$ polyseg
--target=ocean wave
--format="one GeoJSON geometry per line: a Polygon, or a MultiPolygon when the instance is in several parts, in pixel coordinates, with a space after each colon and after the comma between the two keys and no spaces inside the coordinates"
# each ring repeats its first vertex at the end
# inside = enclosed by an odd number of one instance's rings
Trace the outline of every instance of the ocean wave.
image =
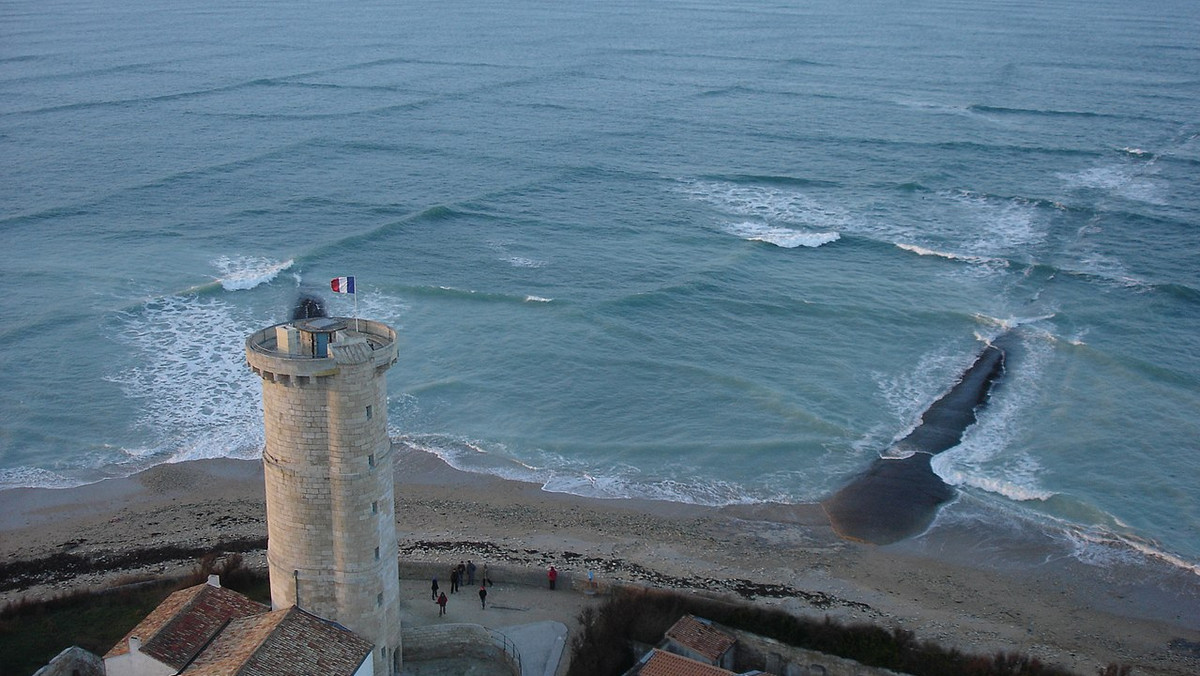
{"type": "Polygon", "coordinates": [[[1092,167],[1073,173],[1063,173],[1057,174],[1068,190],[1100,190],[1124,199],[1159,206],[1166,205],[1167,186],[1166,181],[1150,169],[1150,163],[1126,163],[1111,163],[1092,167]]]}
{"type": "Polygon", "coordinates": [[[224,289],[229,291],[248,290],[271,281],[281,272],[290,268],[294,262],[293,258],[285,261],[275,261],[262,257],[241,256],[231,257],[224,256],[213,261],[213,265],[221,272],[217,280],[224,289]]]}
{"type": "Polygon", "coordinates": [[[746,185],[725,181],[683,180],[679,189],[694,200],[708,204],[730,215],[754,218],[766,223],[783,223],[821,229],[842,229],[849,221],[849,214],[840,208],[827,206],[799,190],[768,185],[746,185]]]}
{"type": "Polygon", "coordinates": [[[1037,463],[1024,459],[1030,463],[1031,467],[1010,473],[1006,472],[1005,476],[982,476],[967,470],[959,469],[954,458],[944,453],[934,457],[932,464],[934,471],[946,484],[957,487],[970,487],[1003,497],[1016,502],[1047,501],[1054,497],[1056,493],[1036,486],[1034,479],[1037,473],[1037,463]]]}
{"type": "Polygon", "coordinates": [[[895,243],[896,248],[914,253],[920,256],[930,256],[985,265],[998,265],[1002,267],[1007,267],[1010,262],[1004,259],[966,254],[959,254],[943,251],[939,251],[914,244],[899,243],[895,243]]]}
{"type": "Polygon", "coordinates": [[[125,451],[128,459],[138,464],[220,457],[252,457],[262,446],[262,433],[258,382],[247,373],[241,348],[246,336],[263,321],[217,298],[192,295],[161,298],[145,304],[138,311],[121,313],[117,318],[117,338],[139,354],[134,366],[104,378],[119,385],[137,412],[135,424],[150,440],[143,449],[125,451]]]}
{"type": "Polygon", "coordinates": [[[1030,109],[977,104],[968,106],[969,110],[980,113],[1007,115],[1022,115],[1060,117],[1097,118],[1104,117],[1124,117],[1104,114],[1091,111],[1080,111],[1049,109],[1030,109]]]}
{"type": "Polygon", "coordinates": [[[19,466],[19,467],[0,469],[0,490],[6,490],[16,488],[68,488],[77,486],[87,482],[76,479],[73,479],[63,474],[42,468],[19,466]]]}
{"type": "Polygon", "coordinates": [[[977,333],[975,337],[984,342],[992,342],[1000,333],[1024,326],[1048,320],[1056,317],[1055,313],[1025,316],[995,317],[980,313],[973,313],[972,318],[984,325],[994,327],[998,330],[994,335],[984,336],[977,333]]]}
{"type": "Polygon", "coordinates": [[[518,256],[510,256],[505,259],[505,261],[514,267],[521,268],[539,268],[547,265],[544,261],[518,256]]]}
{"type": "Polygon", "coordinates": [[[785,187],[834,187],[839,185],[832,181],[792,176],[775,175],[743,174],[707,175],[704,180],[716,183],[728,183],[732,184],[754,186],[771,185],[785,187]]]}
{"type": "Polygon", "coordinates": [[[531,294],[514,294],[502,292],[485,291],[440,285],[438,286],[417,286],[407,287],[405,291],[408,295],[436,298],[469,300],[480,302],[514,302],[518,303],[537,302],[550,302],[554,300],[531,294]]]}
{"type": "Polygon", "coordinates": [[[747,222],[725,225],[726,232],[746,240],[768,243],[783,248],[809,247],[814,248],[836,241],[841,238],[838,232],[804,232],[784,227],[772,226],[760,223],[747,222]]]}
{"type": "Polygon", "coordinates": [[[1155,560],[1174,568],[1200,576],[1200,565],[1168,551],[1156,542],[1127,533],[1122,533],[1103,526],[1084,526],[1055,519],[1057,527],[1072,548],[1071,557],[1080,562],[1094,567],[1109,568],[1123,564],[1141,567],[1142,559],[1155,560]]]}
{"type": "MultiPolygon", "coordinates": [[[[1037,483],[1043,469],[1037,458],[1016,442],[1029,409],[1038,405],[1041,378],[1054,347],[1049,343],[1026,340],[1024,334],[1019,334],[1019,365],[1012,364],[1018,358],[1011,349],[1007,355],[1003,387],[992,393],[987,406],[978,411],[976,423],[967,429],[958,445],[934,457],[931,464],[933,471],[949,485],[974,488],[1019,502],[1049,500],[1056,494],[1037,483]]],[[[996,320],[1005,332],[1023,324],[1025,320],[996,320]]],[[[1027,318],[1033,322],[1048,317],[1027,318]]]]}
{"type": "Polygon", "coordinates": [[[782,494],[748,496],[745,486],[717,479],[708,480],[680,481],[673,477],[679,473],[666,470],[658,476],[647,476],[642,469],[629,465],[612,466],[600,471],[581,462],[551,453],[541,453],[537,462],[514,459],[503,444],[436,434],[422,435],[397,435],[395,440],[434,455],[456,470],[537,484],[543,491],[603,499],[644,499],[710,506],[767,502],[789,502],[789,498],[782,494]]]}

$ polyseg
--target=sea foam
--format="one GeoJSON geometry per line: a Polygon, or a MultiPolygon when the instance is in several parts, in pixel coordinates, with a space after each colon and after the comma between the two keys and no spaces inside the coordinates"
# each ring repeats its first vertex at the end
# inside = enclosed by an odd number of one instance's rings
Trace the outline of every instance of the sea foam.
{"type": "Polygon", "coordinates": [[[271,281],[281,272],[290,268],[294,262],[291,258],[285,261],[274,261],[266,258],[246,256],[227,257],[223,256],[213,261],[213,265],[221,272],[217,279],[225,290],[230,291],[251,289],[271,281]]]}
{"type": "Polygon", "coordinates": [[[121,316],[118,338],[140,354],[135,366],[106,378],[120,385],[133,406],[137,408],[136,426],[145,431],[150,441],[144,449],[126,449],[126,455],[140,470],[142,464],[220,457],[255,458],[262,442],[258,383],[247,374],[241,349],[244,339],[261,321],[215,297],[185,296],[158,299],[121,316]]]}
{"type": "Polygon", "coordinates": [[[724,229],[729,233],[749,241],[765,242],[783,248],[811,247],[815,248],[838,240],[841,236],[836,232],[802,232],[789,228],[751,222],[744,222],[727,225],[724,229]]]}

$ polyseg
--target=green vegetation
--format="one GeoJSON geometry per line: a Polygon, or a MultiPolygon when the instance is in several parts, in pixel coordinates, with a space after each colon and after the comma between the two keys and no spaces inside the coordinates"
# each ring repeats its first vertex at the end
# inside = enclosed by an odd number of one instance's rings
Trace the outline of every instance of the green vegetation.
{"type": "MultiPolygon", "coordinates": [[[[926,641],[918,641],[911,632],[898,629],[890,630],[866,624],[845,625],[826,619],[822,621],[793,616],[779,610],[666,591],[625,589],[619,591],[599,609],[587,608],[580,615],[581,631],[573,639],[569,676],[600,676],[620,674],[634,665],[633,643],[655,645],[679,618],[688,613],[731,627],[774,639],[786,644],[855,660],[865,665],[890,669],[918,676],[1071,676],[1073,672],[1043,664],[1035,658],[1009,653],[986,656],[970,655],[926,641]]],[[[1111,665],[1101,675],[1114,676],[1128,673],[1128,667],[1111,665]]],[[[763,664],[737,664],[739,670],[766,669],[763,664]]]]}
{"type": "Polygon", "coordinates": [[[209,574],[215,573],[221,576],[222,585],[269,604],[269,586],[265,575],[244,567],[241,556],[235,553],[220,560],[216,554],[208,554],[201,559],[192,573],[184,578],[143,581],[130,579],[118,587],[100,592],[81,591],[42,601],[23,600],[8,604],[0,613],[0,676],[29,676],[64,649],[76,645],[102,656],[173,591],[204,582],[209,574]]]}

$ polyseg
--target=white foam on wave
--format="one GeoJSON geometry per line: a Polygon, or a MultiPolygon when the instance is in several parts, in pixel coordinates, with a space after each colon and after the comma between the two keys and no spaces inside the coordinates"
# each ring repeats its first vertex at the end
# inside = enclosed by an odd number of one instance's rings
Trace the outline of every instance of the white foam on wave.
{"type": "Polygon", "coordinates": [[[539,268],[546,265],[545,261],[538,260],[520,256],[510,256],[505,259],[511,266],[519,268],[539,268]]]}
{"type": "Polygon", "coordinates": [[[271,281],[281,272],[290,268],[294,262],[291,258],[285,261],[275,261],[263,257],[243,256],[228,257],[224,256],[217,259],[211,263],[221,272],[217,280],[226,291],[248,290],[271,281]]]}
{"type": "Polygon", "coordinates": [[[551,298],[547,298],[534,295],[528,295],[524,298],[525,302],[548,303],[554,300],[551,298]]]}
{"type": "Polygon", "coordinates": [[[825,244],[836,241],[840,238],[840,234],[836,232],[802,232],[791,228],[752,222],[728,224],[724,229],[729,233],[749,241],[755,241],[767,243],[783,248],[812,247],[819,247],[825,244]]]}
{"type": "Polygon", "coordinates": [[[633,498],[712,506],[755,503],[761,501],[747,496],[743,488],[735,484],[717,480],[702,482],[684,482],[669,478],[640,478],[620,472],[602,475],[586,473],[554,472],[550,478],[543,483],[542,489],[549,492],[607,499],[622,499],[633,498]]]}
{"type": "MultiPolygon", "coordinates": [[[[544,470],[509,457],[502,444],[490,443],[466,438],[435,434],[415,435],[398,434],[399,430],[392,427],[389,431],[397,439],[419,450],[433,454],[454,469],[465,472],[488,474],[506,479],[540,484],[547,475],[544,470]]],[[[408,401],[406,405],[413,407],[416,402],[408,401]]]]}
{"type": "Polygon", "coordinates": [[[934,457],[932,464],[934,472],[952,486],[968,486],[1002,496],[1015,501],[1046,500],[1055,494],[1039,485],[1038,480],[1043,468],[1036,458],[1013,441],[1022,428],[1020,422],[1028,417],[1027,410],[1036,405],[1039,395],[1039,380],[1052,351],[1052,345],[1046,342],[1026,343],[1020,369],[1007,368],[1005,388],[992,394],[987,406],[978,411],[977,422],[967,429],[960,444],[934,457]]]}
{"type": "Polygon", "coordinates": [[[773,222],[783,222],[821,227],[835,228],[844,225],[848,220],[848,214],[843,209],[826,206],[799,190],[764,186],[741,185],[729,182],[685,181],[681,190],[694,199],[711,205],[727,213],[754,217],[773,222]]]}
{"type": "Polygon", "coordinates": [[[498,239],[488,240],[488,245],[499,257],[503,261],[516,268],[527,268],[532,269],[544,267],[547,263],[546,261],[525,256],[513,254],[509,252],[509,248],[514,245],[511,241],[498,239]]]}
{"type": "Polygon", "coordinates": [[[921,423],[921,414],[948,390],[949,386],[969,363],[964,363],[962,351],[956,344],[946,343],[923,354],[912,368],[902,374],[896,374],[874,371],[872,376],[891,416],[898,424],[889,428],[893,435],[891,439],[872,439],[869,443],[873,448],[885,447],[884,456],[899,459],[913,455],[911,450],[894,447],[895,443],[912,432],[921,423]]]}
{"type": "MultiPolygon", "coordinates": [[[[1033,315],[1025,317],[1011,316],[1006,318],[994,317],[980,313],[975,313],[971,316],[977,321],[986,326],[996,327],[1002,332],[1054,318],[1057,314],[1052,312],[1039,315],[1033,315]]],[[[991,342],[998,334],[987,336],[976,333],[976,338],[984,342],[991,342]]]]}
{"type": "Polygon", "coordinates": [[[1036,477],[1041,471],[1041,466],[1037,461],[1027,456],[1021,457],[1006,466],[1003,476],[983,476],[964,469],[961,461],[942,453],[933,457],[932,464],[933,471],[949,485],[961,487],[967,486],[1005,497],[1016,502],[1050,500],[1056,493],[1036,487],[1036,477]]]}
{"type": "Polygon", "coordinates": [[[135,471],[147,464],[223,457],[256,458],[263,444],[258,382],[247,375],[241,348],[247,335],[261,322],[217,298],[187,296],[162,298],[148,303],[137,311],[121,314],[118,338],[138,354],[133,367],[106,378],[118,384],[138,411],[135,426],[150,438],[143,448],[125,448],[124,453],[135,471]]]}
{"type": "Polygon", "coordinates": [[[0,490],[27,487],[50,488],[67,488],[79,485],[80,481],[72,479],[65,475],[47,469],[24,466],[0,469],[0,490]]]}
{"type": "Polygon", "coordinates": [[[956,237],[969,255],[990,258],[996,258],[1030,251],[1045,241],[1047,234],[1047,224],[1035,202],[1021,198],[1003,198],[978,194],[970,190],[943,191],[940,195],[962,210],[967,227],[962,229],[963,223],[953,223],[956,237]]]}
{"type": "Polygon", "coordinates": [[[900,243],[896,243],[895,246],[900,249],[922,256],[929,256],[992,266],[1007,267],[1009,264],[1007,260],[983,256],[963,254],[958,254],[950,252],[939,251],[914,244],[900,243]]]}
{"type": "Polygon", "coordinates": [[[1100,279],[1124,288],[1133,289],[1146,289],[1150,287],[1148,283],[1132,275],[1123,261],[1114,256],[1096,251],[1090,251],[1079,256],[1078,261],[1079,268],[1075,272],[1100,279]]]}
{"type": "Polygon", "coordinates": [[[1082,527],[1072,524],[1061,524],[1061,528],[1072,548],[1071,557],[1088,565],[1104,568],[1111,568],[1118,564],[1130,564],[1140,567],[1139,558],[1155,560],[1196,575],[1200,575],[1200,565],[1163,549],[1156,543],[1128,534],[1120,534],[1101,527],[1082,527]]]}
{"type": "Polygon", "coordinates": [[[667,471],[656,476],[648,476],[641,468],[630,465],[619,465],[608,467],[601,471],[579,460],[567,458],[555,453],[541,452],[535,460],[521,460],[514,457],[503,444],[439,435],[401,436],[396,437],[420,450],[434,454],[450,466],[460,471],[492,475],[500,478],[539,484],[544,491],[596,498],[611,499],[637,498],[706,505],[744,504],[769,500],[788,501],[784,495],[749,497],[743,486],[720,480],[678,481],[672,476],[683,473],[667,471]]]}
{"type": "Polygon", "coordinates": [[[1131,159],[1124,162],[1107,164],[1088,168],[1074,173],[1057,175],[1069,190],[1087,189],[1104,191],[1121,198],[1156,205],[1166,204],[1165,196],[1168,192],[1165,180],[1158,176],[1153,160],[1144,163],[1131,159]]]}

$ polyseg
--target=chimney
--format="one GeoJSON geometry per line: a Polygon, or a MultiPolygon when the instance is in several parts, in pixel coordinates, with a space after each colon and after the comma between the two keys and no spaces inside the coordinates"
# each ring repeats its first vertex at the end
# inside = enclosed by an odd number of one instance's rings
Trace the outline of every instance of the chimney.
{"type": "Polygon", "coordinates": [[[130,653],[136,653],[140,652],[141,644],[141,639],[135,636],[130,636],[128,640],[129,649],[130,653]]]}
{"type": "Polygon", "coordinates": [[[210,574],[208,577],[207,584],[213,587],[220,588],[221,586],[218,574],[210,574]]]}

